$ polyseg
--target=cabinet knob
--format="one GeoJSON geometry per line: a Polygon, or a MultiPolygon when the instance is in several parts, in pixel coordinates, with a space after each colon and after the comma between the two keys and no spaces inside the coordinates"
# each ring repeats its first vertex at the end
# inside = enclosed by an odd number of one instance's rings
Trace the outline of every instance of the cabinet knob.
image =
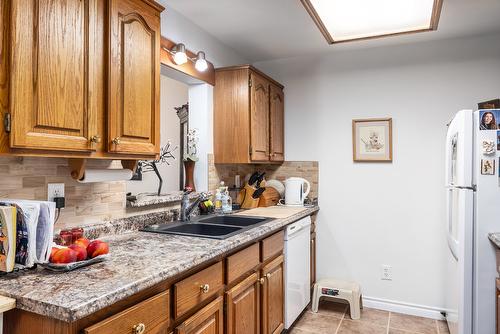
{"type": "Polygon", "coordinates": [[[268,280],[271,278],[271,274],[269,273],[268,274],[267,272],[266,277],[268,280]]]}
{"type": "Polygon", "coordinates": [[[146,328],[145,324],[141,323],[140,323],[133,326],[133,333],[136,334],[143,334],[145,332],[146,328]]]}
{"type": "Polygon", "coordinates": [[[96,144],[101,142],[101,137],[99,135],[95,135],[90,138],[90,142],[96,144]]]}
{"type": "Polygon", "coordinates": [[[118,145],[121,143],[120,137],[117,137],[113,139],[112,142],[113,144],[118,145]]]}
{"type": "Polygon", "coordinates": [[[259,280],[259,281],[262,286],[265,282],[264,276],[263,278],[262,276],[259,280]]]}
{"type": "Polygon", "coordinates": [[[210,288],[209,285],[210,284],[205,284],[200,286],[200,290],[204,293],[208,293],[210,288]]]}

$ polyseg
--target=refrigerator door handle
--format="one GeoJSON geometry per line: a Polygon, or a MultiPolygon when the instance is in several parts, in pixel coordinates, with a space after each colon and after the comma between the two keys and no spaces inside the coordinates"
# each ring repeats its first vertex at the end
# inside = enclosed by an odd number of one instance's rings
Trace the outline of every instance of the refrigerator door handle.
{"type": "Polygon", "coordinates": [[[477,189],[476,185],[473,184],[472,186],[460,186],[451,184],[451,185],[446,186],[447,189],[458,189],[469,190],[476,191],[477,189]]]}
{"type": "Polygon", "coordinates": [[[449,187],[447,193],[447,224],[446,228],[447,228],[446,234],[448,247],[454,258],[458,261],[458,241],[453,236],[453,228],[454,210],[453,199],[454,201],[453,194],[455,189],[456,191],[456,187],[449,187]]]}

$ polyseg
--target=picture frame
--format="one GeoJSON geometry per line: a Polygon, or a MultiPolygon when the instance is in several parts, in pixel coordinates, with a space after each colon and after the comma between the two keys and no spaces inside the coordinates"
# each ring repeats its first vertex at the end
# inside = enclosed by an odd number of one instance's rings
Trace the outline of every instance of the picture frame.
{"type": "Polygon", "coordinates": [[[481,175],[495,175],[495,167],[496,169],[495,163],[495,159],[481,159],[481,175]]]}
{"type": "Polygon", "coordinates": [[[478,103],[478,109],[500,109],[500,99],[493,99],[495,100],[491,100],[483,102],[478,103]]]}
{"type": "Polygon", "coordinates": [[[392,133],[392,118],[374,118],[372,119],[356,119],[352,120],[353,159],[354,162],[392,162],[393,156],[392,133]]]}

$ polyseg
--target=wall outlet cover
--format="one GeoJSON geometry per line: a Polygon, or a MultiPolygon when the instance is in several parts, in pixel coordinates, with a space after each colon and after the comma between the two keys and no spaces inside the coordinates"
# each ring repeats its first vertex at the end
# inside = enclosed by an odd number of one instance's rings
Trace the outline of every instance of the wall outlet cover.
{"type": "Polygon", "coordinates": [[[63,183],[49,183],[48,186],[48,201],[53,201],[54,199],[54,197],[63,197],[65,196],[64,192],[65,184],[63,183]]]}
{"type": "Polygon", "coordinates": [[[381,278],[383,280],[392,281],[392,266],[386,265],[382,265],[381,278]]]}

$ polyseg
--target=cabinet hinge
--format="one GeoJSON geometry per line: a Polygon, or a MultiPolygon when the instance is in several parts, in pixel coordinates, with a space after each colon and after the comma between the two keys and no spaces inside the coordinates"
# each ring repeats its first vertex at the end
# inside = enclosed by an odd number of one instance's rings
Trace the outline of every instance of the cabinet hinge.
{"type": "Polygon", "coordinates": [[[252,79],[250,76],[248,83],[249,87],[253,87],[252,86],[253,82],[252,84],[252,79]]]}
{"type": "Polygon", "coordinates": [[[3,122],[4,124],[4,128],[6,133],[10,133],[11,131],[11,114],[9,113],[5,113],[3,122]]]}
{"type": "Polygon", "coordinates": [[[249,155],[252,155],[253,154],[253,150],[252,146],[249,146],[249,155]]]}

